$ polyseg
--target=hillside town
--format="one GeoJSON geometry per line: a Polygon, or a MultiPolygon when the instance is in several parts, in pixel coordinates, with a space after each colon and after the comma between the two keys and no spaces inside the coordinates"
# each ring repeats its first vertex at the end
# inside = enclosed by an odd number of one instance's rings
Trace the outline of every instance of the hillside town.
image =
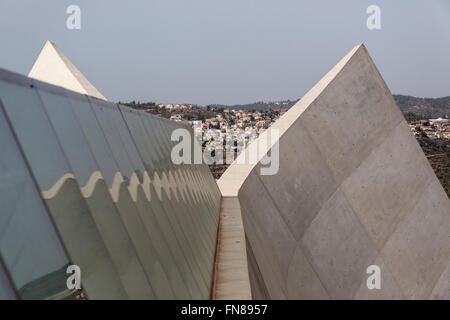
{"type": "Polygon", "coordinates": [[[448,119],[442,118],[434,119],[411,121],[409,122],[409,126],[411,130],[415,136],[424,135],[431,139],[443,139],[450,140],[450,124],[448,119]]]}
{"type": "MultiPolygon", "coordinates": [[[[265,130],[289,109],[285,108],[262,110],[248,110],[225,108],[221,106],[212,106],[202,107],[189,104],[166,104],[144,103],[133,102],[125,104],[131,107],[137,109],[167,118],[173,121],[183,123],[192,126],[196,135],[203,135],[202,149],[214,154],[215,150],[224,150],[225,142],[229,146],[234,146],[234,158],[238,153],[238,147],[239,143],[248,143],[249,137],[256,137],[265,130]],[[242,136],[245,136],[245,141],[241,142],[242,136]],[[230,140],[235,142],[230,144],[230,140]]],[[[218,179],[230,164],[228,163],[214,163],[209,165],[214,177],[218,179]]]]}
{"type": "MultiPolygon", "coordinates": [[[[250,109],[248,105],[227,107],[222,105],[212,105],[205,107],[188,104],[167,104],[141,103],[133,101],[124,105],[182,123],[192,126],[196,134],[203,134],[203,140],[202,148],[207,151],[224,149],[225,141],[229,143],[230,139],[235,141],[235,158],[238,154],[237,141],[241,138],[238,132],[244,132],[246,137],[252,135],[256,137],[287,111],[292,104],[271,102],[265,104],[278,107],[274,109],[259,108],[260,110],[250,109]],[[215,133],[211,133],[211,129],[215,129],[215,133]]],[[[445,116],[434,119],[424,119],[424,114],[416,114],[409,111],[405,112],[400,104],[411,131],[416,138],[450,198],[450,120],[445,116]]],[[[228,163],[214,163],[209,165],[215,179],[219,178],[228,167],[228,163]]]]}

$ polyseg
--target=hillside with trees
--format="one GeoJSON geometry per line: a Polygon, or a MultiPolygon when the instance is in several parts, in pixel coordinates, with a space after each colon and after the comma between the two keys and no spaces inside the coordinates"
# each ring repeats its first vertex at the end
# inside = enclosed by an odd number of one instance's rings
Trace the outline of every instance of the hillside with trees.
{"type": "MultiPolygon", "coordinates": [[[[413,113],[417,117],[424,119],[443,117],[450,117],[450,96],[438,98],[424,98],[402,95],[393,95],[394,98],[397,104],[403,113],[411,113],[410,117],[413,113]]],[[[219,104],[209,105],[212,107],[227,109],[235,109],[251,111],[266,111],[270,109],[288,109],[294,105],[298,100],[286,100],[282,101],[266,102],[261,101],[248,104],[225,105],[219,104]]]]}
{"type": "Polygon", "coordinates": [[[410,96],[398,95],[394,95],[394,98],[397,104],[403,113],[411,112],[424,118],[430,119],[428,118],[450,117],[450,96],[446,97],[438,98],[421,98],[410,96]]]}

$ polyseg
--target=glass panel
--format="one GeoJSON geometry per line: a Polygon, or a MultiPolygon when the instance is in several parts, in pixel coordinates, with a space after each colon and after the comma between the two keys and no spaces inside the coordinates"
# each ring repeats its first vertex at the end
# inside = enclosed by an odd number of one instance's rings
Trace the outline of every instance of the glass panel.
{"type": "MultiPolygon", "coordinates": [[[[104,140],[103,133],[100,129],[86,97],[80,95],[68,93],[72,98],[70,100],[66,97],[40,90],[40,92],[48,115],[56,131],[58,137],[78,180],[78,176],[82,176],[88,188],[92,188],[92,193],[86,199],[98,228],[119,273],[125,289],[131,299],[150,299],[154,298],[153,292],[125,228],[113,199],[115,199],[114,184],[111,180],[109,189],[105,182],[94,157],[90,150],[100,149],[99,157],[101,158],[108,153],[106,141],[99,141],[100,138],[104,140]],[[94,136],[90,146],[81,127],[82,122],[86,131],[95,130],[98,136],[94,136]],[[83,116],[80,123],[76,114],[83,116]],[[93,145],[92,142],[101,142],[100,145],[93,145]],[[87,111],[91,115],[84,117],[87,111]],[[83,157],[75,155],[79,152],[83,157]],[[90,129],[86,125],[95,127],[90,129]]],[[[115,172],[111,172],[111,168],[116,168],[112,156],[106,163],[107,174],[111,177],[115,176],[115,172]]],[[[100,159],[103,164],[105,159],[100,159]]]]}
{"type": "MultiPolygon", "coordinates": [[[[23,78],[24,85],[0,81],[0,92],[6,113],[11,122],[12,127],[20,143],[31,169],[40,189],[41,194],[57,228],[67,251],[72,261],[81,268],[82,276],[81,280],[88,296],[93,299],[100,298],[127,298],[126,294],[113,264],[78,186],[77,182],[60,146],[43,108],[36,90],[30,88],[29,79],[23,78]]],[[[29,207],[25,209],[30,215],[35,207],[29,207]]]]}
{"type": "Polygon", "coordinates": [[[4,269],[1,262],[0,263],[0,300],[16,300],[16,296],[14,290],[11,285],[8,278],[7,277],[4,269]]]}
{"type": "MultiPolygon", "coordinates": [[[[168,235],[167,241],[174,255],[180,270],[183,270],[186,281],[190,287],[195,286],[200,287],[200,292],[203,298],[207,298],[211,281],[203,272],[198,256],[203,254],[202,248],[192,244],[194,238],[185,235],[187,226],[184,211],[176,204],[174,196],[167,182],[166,178],[170,177],[169,163],[158,160],[156,172],[152,172],[152,166],[146,165],[147,170],[150,171],[152,178],[161,178],[163,183],[155,182],[151,183],[149,187],[152,192],[155,186],[160,191],[159,194],[155,193],[150,198],[150,205],[159,223],[165,231],[164,234],[168,235]]],[[[136,144],[142,157],[148,159],[147,163],[157,159],[170,158],[170,154],[162,146],[161,133],[156,133],[150,130],[146,125],[146,121],[157,119],[140,112],[135,111],[121,105],[121,110],[125,120],[130,129],[134,141],[140,141],[136,144]]]]}
{"type": "Polygon", "coordinates": [[[135,164],[140,160],[135,147],[134,142],[131,138],[122,116],[116,105],[114,105],[96,100],[92,100],[92,107],[101,127],[122,174],[126,178],[126,182],[121,184],[120,195],[117,205],[121,214],[125,225],[136,249],[151,283],[157,297],[167,299],[179,297],[188,298],[187,296],[178,296],[184,289],[176,290],[183,283],[179,281],[174,281],[171,275],[171,269],[164,263],[167,252],[158,251],[163,242],[157,238],[158,229],[150,233],[147,219],[150,213],[150,209],[144,209],[138,205],[145,197],[142,191],[143,175],[144,169],[142,163],[135,164]]]}
{"type": "Polygon", "coordinates": [[[83,96],[73,97],[70,94],[69,98],[72,106],[72,109],[85,135],[90,146],[90,148],[100,168],[108,186],[108,188],[112,188],[113,186],[114,177],[119,170],[116,161],[103,132],[89,103],[88,98],[83,96]]]}
{"type": "Polygon", "coordinates": [[[148,133],[157,138],[157,145],[162,150],[162,164],[161,171],[174,182],[171,183],[176,187],[171,189],[165,187],[165,192],[170,199],[174,199],[168,205],[174,213],[184,235],[191,248],[196,261],[199,266],[206,284],[209,286],[211,282],[211,275],[209,275],[209,268],[213,263],[213,259],[207,259],[208,250],[207,247],[212,243],[208,243],[204,237],[205,233],[200,228],[204,223],[203,219],[198,219],[194,218],[198,212],[191,207],[191,200],[187,196],[184,201],[180,198],[182,193],[181,188],[177,187],[183,182],[186,183],[182,174],[184,167],[191,168],[195,166],[189,165],[173,165],[170,156],[173,144],[175,143],[171,141],[171,134],[173,130],[184,127],[167,120],[159,119],[143,113],[141,117],[146,126],[148,133]]]}
{"type": "MultiPolygon", "coordinates": [[[[24,299],[41,299],[59,296],[66,297],[71,294],[66,288],[66,267],[69,262],[44,207],[5,118],[2,110],[0,110],[0,144],[2,148],[0,155],[0,252],[3,261],[9,272],[20,297],[24,299]]],[[[0,97],[4,97],[2,90],[4,86],[0,82],[0,97]]]]}
{"type": "Polygon", "coordinates": [[[141,122],[138,112],[128,108],[121,106],[122,114],[131,135],[136,146],[137,152],[146,165],[147,173],[152,173],[155,167],[155,162],[157,157],[155,152],[152,152],[153,143],[152,138],[148,136],[146,131],[141,122]]]}
{"type": "MultiPolygon", "coordinates": [[[[150,195],[152,186],[149,180],[144,180],[145,186],[140,190],[147,190],[147,195],[142,192],[142,196],[138,197],[136,202],[143,221],[150,235],[153,236],[155,247],[160,254],[161,259],[167,270],[171,271],[169,277],[173,287],[177,288],[177,292],[184,289],[179,287],[184,279],[192,297],[197,298],[207,298],[207,295],[202,294],[197,283],[193,278],[192,270],[186,261],[184,255],[190,256],[188,253],[180,249],[174,232],[167,218],[168,216],[161,207],[156,207],[159,197],[150,195]]],[[[143,149],[142,154],[148,156],[154,152],[154,147],[157,143],[148,136],[147,132],[142,125],[140,117],[140,112],[121,106],[120,108],[123,116],[133,136],[133,141],[139,141],[139,146],[143,149]]],[[[135,148],[134,154],[140,159],[138,152],[135,148]]],[[[143,167],[142,162],[138,166],[143,167]]],[[[149,166],[146,167],[151,170],[149,166]]],[[[204,289],[207,291],[205,285],[204,289]]]]}
{"type": "MultiPolygon", "coordinates": [[[[116,117],[121,115],[115,110],[109,106],[104,106],[100,105],[92,104],[93,109],[100,125],[103,130],[104,134],[109,145],[120,170],[127,180],[129,181],[134,171],[133,166],[130,159],[128,154],[124,146],[124,142],[122,140],[123,133],[120,133],[116,123],[117,122],[116,117]]],[[[142,178],[142,170],[140,176],[142,178]]]]}
{"type": "Polygon", "coordinates": [[[97,166],[88,146],[84,139],[84,135],[80,128],[72,111],[69,101],[66,97],[48,92],[38,88],[40,96],[49,119],[55,131],[57,137],[71,167],[80,186],[87,187],[89,181],[97,170],[97,166]]]}
{"type": "MultiPolygon", "coordinates": [[[[38,185],[29,177],[31,185],[27,186],[19,179],[2,180],[0,159],[0,192],[4,187],[15,192],[0,193],[0,201],[12,214],[6,218],[8,228],[15,220],[21,228],[28,225],[16,217],[16,211],[35,212],[38,207],[27,204],[21,197],[35,197],[42,208],[42,216],[47,218],[49,226],[53,225],[47,214],[48,210],[72,261],[81,267],[83,285],[89,298],[152,298],[152,287],[156,298],[208,298],[212,273],[220,193],[206,165],[172,165],[169,154],[175,142],[169,141],[172,130],[181,126],[168,120],[164,120],[111,103],[93,99],[59,88],[19,76],[0,72],[0,95],[5,101],[5,109],[38,185]]],[[[44,297],[41,284],[49,282],[55,292],[51,297],[63,297],[69,293],[65,287],[67,258],[62,250],[65,261],[56,274],[52,274],[39,283],[32,281],[22,285],[19,294],[23,297],[44,297]],[[63,292],[55,290],[55,282],[64,284],[63,292]]],[[[0,212],[0,254],[5,256],[5,265],[9,269],[8,261],[17,260],[10,252],[3,253],[3,239],[9,239],[8,245],[16,250],[22,250],[20,242],[10,240],[2,229],[3,212],[0,212]]],[[[42,233],[34,230],[30,234],[22,233],[26,239],[42,233]]],[[[37,262],[43,270],[52,260],[37,262]]],[[[0,270],[0,296],[5,283],[0,270]]],[[[24,266],[14,271],[19,276],[24,266]]],[[[16,288],[16,278],[11,273],[11,278],[16,288]]],[[[46,236],[52,238],[52,232],[45,232],[46,236]]],[[[57,245],[59,240],[52,228],[57,245]]],[[[19,255],[32,254],[25,250],[19,255]]],[[[28,168],[22,163],[28,177],[28,168]]]]}
{"type": "MultiPolygon", "coordinates": [[[[194,203],[190,192],[185,193],[179,187],[172,191],[177,193],[178,199],[182,193],[185,197],[184,203],[173,203],[177,204],[176,208],[182,207],[177,210],[179,218],[182,222],[181,225],[188,238],[193,244],[197,258],[200,262],[202,269],[204,269],[205,279],[209,280],[210,277],[208,270],[213,263],[213,257],[208,257],[211,245],[215,245],[215,241],[208,241],[207,236],[208,232],[205,228],[206,219],[199,215],[205,210],[204,203],[201,203],[201,207],[193,208],[194,203]]],[[[185,173],[196,169],[196,165],[173,165],[170,156],[171,151],[176,142],[171,141],[171,135],[173,130],[184,127],[170,121],[145,115],[144,119],[150,133],[158,137],[158,141],[165,153],[164,162],[168,176],[175,180],[176,187],[181,183],[190,185],[194,184],[201,187],[198,181],[187,181],[185,173]]],[[[192,132],[188,129],[190,132],[192,138],[192,132]]]]}

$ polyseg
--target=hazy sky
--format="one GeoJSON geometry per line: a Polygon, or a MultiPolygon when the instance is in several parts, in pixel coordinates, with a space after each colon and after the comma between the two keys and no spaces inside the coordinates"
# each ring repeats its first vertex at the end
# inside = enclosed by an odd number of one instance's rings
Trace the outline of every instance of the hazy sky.
{"type": "Polygon", "coordinates": [[[128,1],[98,0],[71,1],[59,0],[0,0],[0,67],[27,74],[47,39],[54,41],[68,57],[109,100],[118,101],[136,100],[145,101],[209,104],[216,103],[229,104],[300,98],[357,43],[364,42],[392,92],[417,96],[436,97],[450,95],[450,1],[446,0],[339,0],[278,0],[139,0],[128,1]],[[81,30],[66,29],[67,8],[72,3],[81,7],[81,30]],[[368,30],[366,8],[374,3],[381,8],[381,30],[368,30]]]}

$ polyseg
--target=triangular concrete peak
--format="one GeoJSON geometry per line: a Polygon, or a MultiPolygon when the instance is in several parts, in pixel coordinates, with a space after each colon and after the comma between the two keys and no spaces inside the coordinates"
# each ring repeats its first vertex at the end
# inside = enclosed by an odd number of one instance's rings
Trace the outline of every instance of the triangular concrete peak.
{"type": "MultiPolygon", "coordinates": [[[[262,164],[238,164],[237,160],[227,169],[218,182],[222,195],[238,200],[241,212],[235,213],[235,221],[241,221],[245,235],[251,296],[256,299],[448,299],[450,290],[449,276],[450,246],[448,235],[450,228],[450,202],[421,148],[412,134],[402,114],[364,45],[357,45],[299,101],[269,128],[278,128],[279,171],[272,175],[261,175],[262,164]],[[371,268],[377,269],[381,285],[374,291],[368,282],[371,268]]],[[[229,284],[226,290],[232,292],[237,282],[229,284]]]]}
{"type": "MultiPolygon", "coordinates": [[[[266,131],[265,134],[272,129],[278,129],[280,138],[285,132],[301,115],[323,92],[327,87],[352,59],[360,53],[366,54],[371,62],[370,56],[364,44],[360,43],[352,48],[337,64],[314,85],[307,93],[266,131]]],[[[256,165],[256,163],[247,163],[245,159],[249,159],[248,153],[250,148],[248,146],[237,158],[217,182],[223,196],[237,196],[238,192],[245,180],[256,165]]],[[[271,141],[271,145],[275,144],[278,141],[271,141]]],[[[259,143],[257,139],[252,143],[259,143]]],[[[258,163],[261,159],[262,155],[259,156],[258,163]]]]}
{"type": "Polygon", "coordinates": [[[98,99],[107,100],[86,78],[72,63],[53,42],[47,41],[34,64],[28,76],[52,84],[63,87],[67,89],[98,98],[98,99]]]}

